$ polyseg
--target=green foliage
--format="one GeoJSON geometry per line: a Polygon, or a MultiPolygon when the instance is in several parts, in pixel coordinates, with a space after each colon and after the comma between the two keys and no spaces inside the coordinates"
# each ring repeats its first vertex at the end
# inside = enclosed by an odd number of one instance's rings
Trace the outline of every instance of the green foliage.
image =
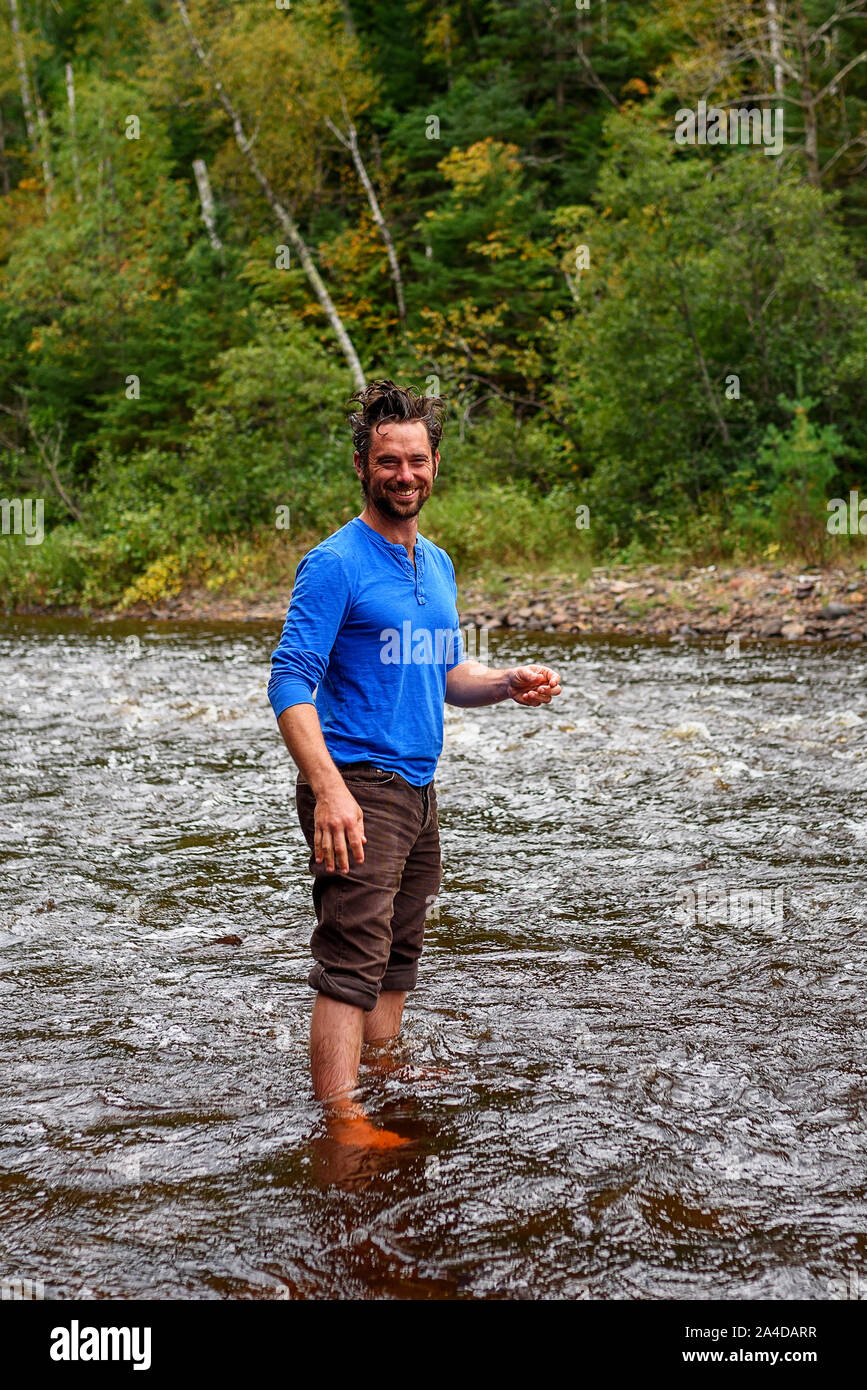
{"type": "Polygon", "coordinates": [[[495,400],[471,416],[467,423],[456,410],[448,423],[444,459],[437,486],[439,492],[451,488],[454,480],[468,489],[507,479],[530,485],[543,496],[559,483],[563,485],[574,480],[574,465],[568,439],[555,423],[540,415],[521,421],[503,400],[495,400]]]}
{"type": "MultiPolygon", "coordinates": [[[[768,428],[784,421],[780,399],[803,370],[826,418],[845,420],[852,443],[867,444],[856,408],[864,353],[866,296],[831,200],[755,151],[733,152],[719,162],[674,151],[670,140],[634,117],[617,116],[608,125],[609,149],[592,208],[563,212],[561,219],[577,241],[592,247],[590,268],[582,274],[575,315],[564,329],[558,354],[560,407],[577,421],[589,496],[604,535],[617,545],[635,531],[646,539],[653,534],[653,515],[684,519],[725,490],[728,478],[744,460],[755,458],[768,428]]],[[[768,469],[770,456],[762,454],[758,467],[768,469]]]]}
{"type": "Polygon", "coordinates": [[[339,492],[355,499],[359,486],[347,463],[346,430],[342,408],[353,388],[348,373],[321,348],[311,334],[283,312],[261,310],[250,342],[219,355],[215,362],[215,379],[209,399],[195,414],[177,466],[188,496],[194,497],[198,523],[207,533],[240,532],[273,518],[276,506],[289,505],[296,525],[312,525],[318,514],[318,499],[335,474],[342,473],[346,484],[339,492]]]}
{"type": "Polygon", "coordinates": [[[573,567],[586,553],[586,533],[575,529],[574,501],[568,489],[558,486],[544,496],[534,489],[518,483],[489,483],[485,485],[458,483],[447,491],[433,496],[424,511],[422,531],[449,552],[458,573],[465,574],[496,568],[515,571],[526,565],[551,569],[573,567]]]}
{"type": "MultiPolygon", "coordinates": [[[[80,162],[81,204],[71,200],[44,225],[34,221],[18,233],[0,280],[0,398],[25,394],[37,419],[63,422],[67,458],[82,485],[105,443],[125,453],[147,441],[170,444],[180,438],[214,351],[225,344],[228,311],[236,297],[232,283],[222,287],[213,254],[201,244],[194,208],[186,185],[169,177],[169,153],[159,135],[159,123],[134,87],[93,78],[80,82],[77,94],[77,142],[89,152],[80,162]],[[136,113],[142,138],[128,141],[123,113],[136,113]]],[[[57,175],[70,177],[68,150],[62,150],[57,175]]]]}
{"type": "Polygon", "coordinates": [[[788,429],[782,430],[774,424],[768,425],[754,462],[738,471],[729,490],[732,506],[732,519],[736,531],[756,536],[758,530],[773,537],[782,549],[803,554],[809,561],[818,563],[825,559],[829,543],[827,504],[839,474],[839,461],[850,453],[835,426],[818,427],[808,417],[816,402],[806,396],[792,402],[781,396],[779,405],[792,419],[788,429]]]}
{"type": "Polygon", "coordinates": [[[377,0],[304,0],[285,10],[233,0],[187,0],[193,23],[252,143],[242,148],[172,4],[112,5],[106,0],[18,0],[24,61],[46,121],[28,130],[7,6],[0,20],[0,495],[44,496],[48,534],[42,546],[0,548],[5,602],[151,601],[194,573],[205,583],[242,582],[266,555],[281,565],[274,509],[289,507],[293,544],[328,534],[357,509],[359,495],[342,408],[354,385],[333,326],[310,285],[315,266],[367,372],[438,390],[450,401],[441,476],[425,517],[464,569],[568,559],[578,547],[621,557],[729,553],[776,544],[814,553],[835,540],[815,529],[829,489],[866,484],[867,426],[860,406],[867,372],[862,177],[867,75],[854,11],[833,21],[833,0],[803,0],[783,13],[785,148],[779,159],[753,148],[676,146],[673,113],[704,99],[733,105],[771,87],[766,7],[739,0],[609,0],[582,11],[570,0],[377,0]],[[278,266],[277,249],[293,239],[263,193],[263,179],[297,225],[311,256],[278,266]],[[403,278],[403,320],[384,238],[358,166],[360,158],[390,231],[403,278]],[[213,229],[203,220],[192,160],[206,160],[215,204],[213,229]],[[575,503],[590,506],[591,531],[574,532],[575,503]],[[75,120],[67,104],[66,63],[75,74],[75,120]]]}

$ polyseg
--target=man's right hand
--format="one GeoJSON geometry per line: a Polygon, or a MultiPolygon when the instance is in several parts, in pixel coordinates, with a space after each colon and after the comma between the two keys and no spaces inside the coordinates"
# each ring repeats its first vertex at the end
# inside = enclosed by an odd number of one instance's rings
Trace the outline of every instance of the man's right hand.
{"type": "Polygon", "coordinates": [[[286,708],[278,717],[278,725],[292,757],[301,774],[313,791],[316,801],[314,821],[314,855],[316,864],[324,861],[328,871],[348,872],[350,850],[355,863],[362,863],[364,859],[363,845],[365,841],[362,810],[349,791],[326,747],[315,706],[309,703],[303,702],[286,708]]]}
{"type": "Polygon", "coordinates": [[[349,851],[355,863],[362,863],[364,859],[363,845],[365,840],[362,810],[341,779],[340,783],[319,794],[316,801],[314,821],[314,856],[317,863],[324,862],[328,871],[346,873],[349,869],[349,851]]]}

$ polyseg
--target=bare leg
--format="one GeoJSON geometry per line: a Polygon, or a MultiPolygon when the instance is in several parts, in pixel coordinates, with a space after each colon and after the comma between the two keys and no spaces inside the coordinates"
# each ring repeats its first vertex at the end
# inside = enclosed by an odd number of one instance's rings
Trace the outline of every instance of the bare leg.
{"type": "Polygon", "coordinates": [[[406,995],[406,991],[382,991],[379,996],[376,1006],[364,1019],[363,1037],[364,1043],[382,1042],[396,1037],[400,1029],[406,995]]]}
{"type": "Polygon", "coordinates": [[[392,1132],[376,1128],[368,1119],[362,1106],[350,1098],[356,1086],[365,1021],[364,1010],[317,993],[311,1023],[311,1062],[315,1097],[326,1103],[329,1119],[329,1132],[340,1142],[356,1146],[383,1148],[399,1146],[408,1142],[392,1132]]]}
{"type": "MultiPolygon", "coordinates": [[[[384,1077],[399,1072],[407,1066],[407,1061],[389,1049],[387,1044],[399,1036],[406,995],[406,991],[382,991],[373,1011],[365,1015],[363,1037],[365,1062],[375,1072],[384,1077]]],[[[432,1077],[447,1076],[451,1074],[446,1068],[428,1066],[423,1069],[414,1068],[416,1076],[432,1077]]]]}
{"type": "Polygon", "coordinates": [[[327,1101],[341,1109],[351,1104],[349,1096],[356,1086],[364,1026],[364,1010],[317,993],[312,1015],[310,1041],[314,1093],[317,1099],[327,1101]]]}

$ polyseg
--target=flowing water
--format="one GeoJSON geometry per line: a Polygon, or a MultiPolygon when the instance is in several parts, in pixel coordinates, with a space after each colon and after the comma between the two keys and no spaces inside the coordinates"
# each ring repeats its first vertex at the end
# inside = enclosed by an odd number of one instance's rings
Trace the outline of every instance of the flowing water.
{"type": "Polygon", "coordinates": [[[864,1032],[867,811],[867,659],[860,648],[748,647],[730,661],[721,647],[513,634],[490,643],[497,665],[542,659],[560,670],[565,692],[551,709],[447,710],[446,746],[437,778],[446,876],[391,1073],[365,1067],[361,1090],[371,1118],[411,1140],[403,1148],[368,1154],[329,1138],[308,1084],[310,927],[307,852],[294,814],[294,773],[265,699],[275,624],[112,624],[21,618],[0,625],[3,894],[0,903],[0,1277],[42,1280],[47,1297],[836,1298],[867,1292],[867,1051],[864,1032]]]}

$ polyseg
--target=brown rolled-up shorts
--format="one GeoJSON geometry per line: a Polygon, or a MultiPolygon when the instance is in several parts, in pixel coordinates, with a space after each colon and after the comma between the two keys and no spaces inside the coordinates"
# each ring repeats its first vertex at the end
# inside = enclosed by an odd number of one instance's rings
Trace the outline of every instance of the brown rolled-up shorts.
{"type": "Polygon", "coordinates": [[[442,875],[436,796],[433,782],[418,788],[399,775],[364,762],[339,766],[344,781],[363,812],[365,841],[363,863],[356,863],[350,854],[349,873],[330,872],[313,857],[315,796],[300,773],[296,783],[296,805],[302,830],[311,851],[309,865],[317,924],[310,942],[315,964],[307,979],[313,990],[371,1012],[381,991],[410,991],[416,986],[426,918],[439,891],[442,875]]]}

